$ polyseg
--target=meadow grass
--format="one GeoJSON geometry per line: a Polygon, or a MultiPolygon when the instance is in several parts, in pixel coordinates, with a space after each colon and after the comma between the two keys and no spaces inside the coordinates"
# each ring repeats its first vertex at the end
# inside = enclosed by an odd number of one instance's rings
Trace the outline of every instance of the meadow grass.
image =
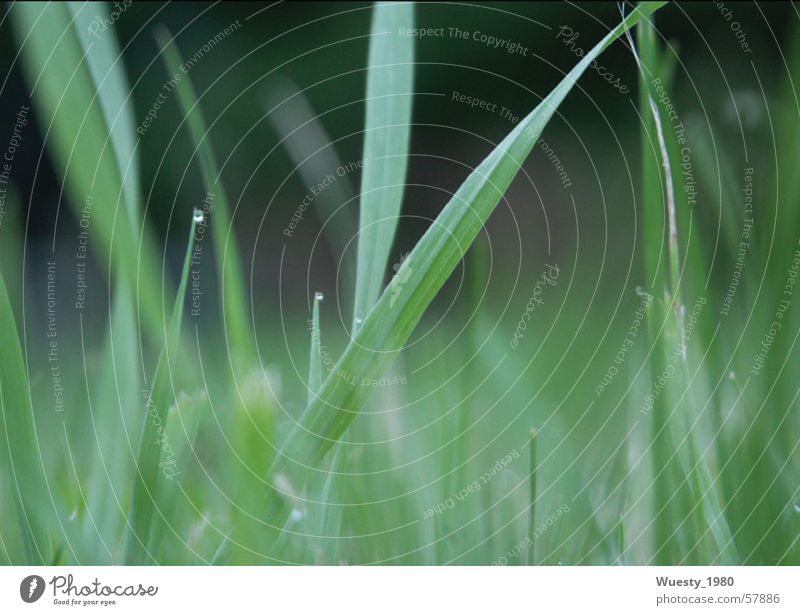
{"type": "MultiPolygon", "coordinates": [[[[357,223],[357,253],[343,303],[351,309],[350,332],[342,342],[325,328],[326,300],[313,288],[307,328],[295,317],[291,341],[308,349],[299,388],[280,385],[297,365],[273,365],[255,334],[266,326],[252,310],[241,246],[234,231],[236,212],[225,190],[199,93],[186,75],[175,89],[184,120],[174,131],[187,131],[212,211],[172,212],[168,227],[190,230],[176,245],[184,263],[170,280],[166,245],[160,249],[147,219],[148,198],[137,183],[139,159],[130,98],[111,31],[95,47],[86,35],[87,15],[77,4],[15,4],[10,11],[18,32],[31,33],[20,47],[29,88],[74,216],[79,217],[88,194],[97,202],[92,224],[93,249],[109,282],[107,319],[98,348],[82,348],[81,361],[64,366],[64,377],[80,385],[65,403],[83,412],[48,427],[48,391],[28,368],[25,322],[14,297],[22,285],[4,259],[0,284],[0,394],[3,460],[0,481],[0,560],[12,564],[287,564],[798,564],[797,395],[796,310],[780,317],[785,329],[753,376],[753,353],[775,317],[796,250],[797,211],[786,206],[775,253],[759,248],[744,275],[750,285],[766,283],[764,301],[737,302],[722,323],[716,318],[727,272],[735,267],[743,220],[725,216],[723,243],[711,250],[701,221],[711,215],[689,202],[680,141],[662,101],[677,87],[675,50],[659,41],[655,20],[658,3],[641,3],[584,55],[563,78],[471,171],[386,284],[411,153],[414,38],[383,34],[414,26],[414,5],[377,3],[373,10],[366,79],[363,167],[358,193],[346,180],[315,204],[323,221],[332,216],[332,203],[358,200],[359,221],[344,219],[327,227],[331,248],[342,257],[357,223]],[[643,332],[608,393],[594,396],[594,379],[547,375],[549,358],[509,351],[508,333],[493,324],[483,300],[490,277],[488,221],[566,96],[604,50],[618,39],[628,44],[639,72],[640,163],[636,210],[641,213],[639,292],[630,291],[626,306],[642,306],[643,332]],[[217,345],[211,347],[187,321],[187,292],[199,225],[210,224],[220,308],[217,345]],[[452,323],[427,328],[426,315],[459,266],[465,267],[467,292],[460,305],[468,334],[460,336],[452,323]],[[568,399],[571,405],[557,421],[551,415],[568,399]],[[427,329],[422,344],[412,337],[419,327],[427,329]],[[741,325],[744,339],[728,333],[741,325]],[[388,379],[405,386],[377,386],[388,379]]],[[[273,81],[264,105],[276,132],[308,186],[320,175],[307,165],[337,166],[340,158],[305,95],[289,82],[273,81]]],[[[161,28],[156,37],[167,74],[177,74],[183,61],[172,34],[161,28]]],[[[712,147],[697,136],[696,173],[713,187],[712,147]]],[[[795,196],[797,147],[779,171],[794,179],[776,199],[785,204],[795,196]]],[[[572,331],[556,331],[548,347],[574,353],[572,331]]],[[[542,345],[551,334],[530,325],[524,344],[542,345]]],[[[1,248],[8,262],[19,259],[17,242],[1,248]]]]}

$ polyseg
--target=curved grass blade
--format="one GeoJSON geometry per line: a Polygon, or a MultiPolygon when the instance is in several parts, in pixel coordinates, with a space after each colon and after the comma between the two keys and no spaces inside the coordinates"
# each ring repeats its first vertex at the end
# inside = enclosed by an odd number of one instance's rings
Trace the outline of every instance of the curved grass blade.
{"type": "MultiPolygon", "coordinates": [[[[164,342],[156,367],[151,389],[145,400],[146,412],[139,448],[132,501],[128,521],[128,533],[125,557],[126,564],[137,565],[148,563],[151,558],[150,539],[154,524],[159,502],[159,490],[162,450],[170,446],[164,439],[166,432],[168,410],[173,401],[177,402],[173,394],[173,375],[179,350],[180,333],[187,285],[191,264],[191,258],[198,216],[193,215],[180,281],[164,342]]],[[[173,480],[166,471],[163,478],[173,480]]]]}
{"type": "MultiPolygon", "coordinates": [[[[603,50],[644,16],[650,14],[664,3],[640,3],[633,12],[586,54],[555,88],[487,157],[468,177],[402,265],[324,382],[319,396],[307,408],[291,433],[271,469],[273,485],[278,477],[296,485],[304,484],[311,468],[315,467],[356,416],[370,394],[369,388],[360,385],[364,378],[372,379],[384,373],[413,331],[428,306],[454,269],[507,189],[547,123],[580,76],[603,50]]],[[[288,505],[280,496],[272,497],[267,519],[274,526],[279,527],[288,513],[288,505]]]]}
{"type": "MultiPolygon", "coordinates": [[[[96,39],[87,32],[94,18],[109,18],[108,7],[102,4],[14,3],[10,12],[20,38],[19,45],[23,66],[52,157],[66,188],[74,215],[79,217],[86,204],[91,204],[90,238],[98,240],[108,261],[100,263],[105,269],[110,263],[109,278],[118,273],[134,289],[140,283],[155,284],[160,278],[156,257],[158,253],[150,229],[145,226],[142,233],[139,217],[138,167],[132,113],[132,101],[128,93],[120,52],[112,31],[106,31],[96,39]]],[[[148,334],[159,342],[162,316],[158,294],[148,287],[137,296],[148,334]]]]}
{"type": "Polygon", "coordinates": [[[366,108],[366,121],[363,152],[364,166],[361,185],[356,288],[353,331],[372,307],[380,295],[400,212],[407,167],[412,101],[413,75],[413,37],[399,36],[400,29],[413,27],[413,3],[383,3],[377,2],[373,10],[367,79],[366,108]]]}
{"type": "Polygon", "coordinates": [[[162,50],[165,67],[170,74],[182,74],[182,78],[177,81],[176,89],[197,154],[203,180],[207,193],[214,201],[214,211],[211,225],[218,270],[222,283],[222,306],[225,326],[229,340],[229,347],[246,363],[255,356],[252,328],[248,321],[246,302],[246,289],[238,243],[233,229],[228,198],[220,177],[220,171],[210,142],[208,128],[193,85],[188,75],[181,72],[183,59],[172,36],[167,29],[162,27],[156,31],[156,38],[162,50]]]}

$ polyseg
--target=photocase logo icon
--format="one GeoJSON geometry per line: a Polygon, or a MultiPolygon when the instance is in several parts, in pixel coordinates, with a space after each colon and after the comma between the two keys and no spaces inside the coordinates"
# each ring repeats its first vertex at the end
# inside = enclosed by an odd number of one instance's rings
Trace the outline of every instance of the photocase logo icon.
{"type": "Polygon", "coordinates": [[[32,603],[37,601],[43,595],[45,588],[45,581],[41,576],[35,575],[31,575],[24,578],[20,585],[20,595],[23,601],[27,603],[32,603]]]}

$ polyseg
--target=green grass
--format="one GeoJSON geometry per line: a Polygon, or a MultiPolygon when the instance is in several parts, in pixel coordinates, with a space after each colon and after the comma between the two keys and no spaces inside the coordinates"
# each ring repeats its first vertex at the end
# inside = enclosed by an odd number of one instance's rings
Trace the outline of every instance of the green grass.
{"type": "MultiPolygon", "coordinates": [[[[417,24],[414,4],[377,4],[372,10],[366,65],[360,190],[346,177],[316,202],[333,256],[343,259],[342,296],[327,297],[313,287],[306,307],[283,316],[255,310],[235,229],[239,214],[225,188],[212,137],[217,121],[206,122],[204,94],[185,73],[174,91],[182,122],[171,129],[191,142],[202,191],[213,196],[213,213],[173,211],[160,249],[139,182],[143,141],[137,143],[128,86],[112,30],[95,44],[86,33],[91,14],[78,4],[16,4],[10,9],[37,118],[75,218],[90,194],[95,200],[90,247],[109,284],[107,318],[99,328],[80,315],[79,352],[62,341],[71,412],[52,420],[50,371],[31,372],[31,349],[40,341],[26,327],[16,266],[3,263],[0,290],[0,395],[3,460],[0,475],[0,560],[14,564],[362,564],[797,564],[798,559],[796,375],[797,309],[782,316],[785,329],[757,376],[749,374],[754,352],[774,317],[797,241],[797,214],[788,206],[776,255],[765,251],[761,234],[745,275],[750,286],[766,270],[768,301],[739,301],[723,322],[718,317],[725,284],[736,259],[741,223],[737,211],[721,220],[725,241],[713,252],[707,223],[716,213],[689,201],[681,147],[662,95],[677,101],[680,75],[674,49],[660,40],[654,19],[663,3],[642,3],[587,51],[540,102],[484,151],[403,262],[391,267],[410,165],[415,83],[415,39],[396,34],[417,24]],[[524,273],[520,291],[498,325],[490,297],[497,285],[490,218],[503,203],[551,120],[576,108],[562,105],[604,50],[620,39],[636,50],[627,60],[639,68],[638,144],[627,153],[636,159],[637,268],[613,328],[583,330],[585,315],[565,294],[592,274],[570,272],[562,260],[558,284],[544,285],[544,307],[528,322],[518,347],[508,343],[535,282],[555,253],[524,273]],[[200,221],[209,225],[215,276],[218,311],[200,321],[190,319],[188,293],[200,221]],[[647,292],[640,332],[611,384],[598,395],[594,391],[647,292]],[[466,285],[450,312],[442,307],[461,271],[466,285]],[[581,374],[570,366],[581,364],[593,340],[596,351],[581,374]],[[282,330],[289,358],[273,349],[282,330]],[[183,268],[173,267],[172,253],[183,255],[183,268]]],[[[263,109],[308,190],[343,159],[303,90],[286,80],[264,81],[263,109]]],[[[180,73],[182,41],[161,28],[156,36],[165,76],[180,73]]],[[[699,133],[692,142],[700,185],[715,186],[709,141],[699,133]]],[[[771,177],[779,203],[791,201],[797,191],[771,177]]],[[[21,241],[3,243],[3,258],[17,264],[21,241]]],[[[792,157],[779,171],[794,178],[795,148],[787,148],[792,157]]],[[[734,162],[723,171],[738,181],[734,162]]],[[[800,75],[800,53],[789,56],[800,75]]]]}

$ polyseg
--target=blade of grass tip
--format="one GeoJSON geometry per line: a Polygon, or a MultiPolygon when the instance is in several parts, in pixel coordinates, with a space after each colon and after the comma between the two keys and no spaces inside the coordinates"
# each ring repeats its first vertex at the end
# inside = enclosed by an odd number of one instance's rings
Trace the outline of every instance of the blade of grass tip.
{"type": "MultiPolygon", "coordinates": [[[[182,78],[177,81],[176,90],[198,157],[202,177],[207,194],[213,203],[213,219],[211,225],[219,275],[222,281],[222,305],[225,328],[229,339],[229,347],[246,364],[254,360],[255,352],[252,328],[248,320],[248,311],[246,307],[247,295],[238,243],[233,229],[229,204],[209,135],[208,128],[193,85],[189,76],[181,71],[183,59],[171,34],[165,27],[160,26],[154,34],[163,54],[162,58],[169,75],[181,74],[182,78]]],[[[208,215],[210,211],[203,212],[208,215]]]]}
{"type": "Polygon", "coordinates": [[[308,387],[307,404],[311,404],[313,400],[319,392],[322,382],[322,369],[321,338],[319,320],[319,305],[323,299],[323,293],[317,292],[314,297],[312,312],[312,323],[309,366],[308,387]]]}
{"type": "MultiPolygon", "coordinates": [[[[544,100],[524,119],[507,136],[467,178],[401,266],[324,382],[320,394],[301,416],[271,467],[271,484],[285,481],[296,486],[305,483],[309,468],[317,464],[352,421],[369,396],[369,387],[359,386],[363,378],[375,378],[384,373],[413,331],[428,306],[455,268],[512,181],[546,125],[579,77],[602,51],[642,17],[654,11],[665,3],[640,3],[628,17],[591,49],[544,100]]],[[[272,492],[266,518],[273,528],[281,526],[290,509],[282,497],[272,492]]]]}
{"type": "Polygon", "coordinates": [[[530,487],[529,521],[528,528],[529,532],[528,537],[529,541],[528,556],[528,565],[536,565],[534,532],[536,527],[536,510],[537,488],[536,472],[537,462],[537,453],[536,449],[537,437],[537,433],[535,429],[531,429],[530,436],[530,473],[529,477],[530,487]]]}
{"type": "MultiPolygon", "coordinates": [[[[308,385],[307,404],[311,404],[319,392],[322,382],[322,371],[321,338],[319,319],[319,306],[323,299],[322,293],[317,292],[314,296],[312,311],[310,352],[309,363],[308,385]]],[[[316,534],[321,535],[324,531],[324,511],[317,513],[316,506],[312,505],[306,515],[314,529],[316,534]]],[[[330,486],[332,475],[321,476],[321,484],[319,488],[324,498],[326,494],[326,487],[330,486]]],[[[326,505],[323,498],[318,506],[324,509],[326,505]]],[[[313,493],[317,491],[313,482],[309,490],[313,493]]]]}
{"type": "MultiPolygon", "coordinates": [[[[322,383],[321,335],[319,320],[319,306],[323,299],[322,293],[317,292],[314,297],[312,311],[307,403],[309,406],[318,394],[322,383]]],[[[310,505],[305,516],[313,534],[321,536],[325,534],[326,519],[328,507],[326,497],[330,496],[333,479],[333,474],[313,476],[310,482],[308,492],[313,495],[320,494],[319,503],[310,505]]],[[[320,554],[325,553],[325,540],[321,539],[322,544],[318,550],[316,557],[311,553],[310,558],[319,559],[320,554]]],[[[337,443],[332,465],[336,465],[340,453],[341,443],[337,443]]]]}
{"type": "Polygon", "coordinates": [[[368,61],[366,99],[366,117],[363,152],[363,167],[360,195],[355,304],[353,324],[354,332],[380,295],[399,216],[407,169],[413,89],[414,64],[413,37],[400,36],[401,29],[414,27],[414,3],[374,3],[368,61]]]}
{"type": "MultiPolygon", "coordinates": [[[[319,504],[309,509],[308,518],[313,534],[321,536],[335,536],[341,528],[342,507],[328,504],[334,492],[341,495],[343,486],[338,484],[345,469],[345,462],[347,454],[347,444],[339,441],[335,446],[329,472],[321,477],[321,485],[318,489],[311,486],[311,493],[320,492],[319,504]]],[[[322,375],[321,334],[319,320],[319,305],[323,299],[322,293],[315,293],[312,315],[311,352],[309,370],[309,380],[308,403],[310,404],[319,392],[322,384],[322,375]]],[[[331,557],[330,563],[337,563],[338,544],[328,545],[326,539],[322,539],[323,543],[316,557],[316,563],[327,563],[320,560],[323,554],[331,557]]]]}
{"type": "MultiPolygon", "coordinates": [[[[281,78],[271,82],[265,94],[265,106],[271,126],[280,139],[307,190],[315,192],[313,204],[320,220],[325,226],[327,239],[334,253],[343,260],[341,268],[349,285],[354,284],[355,267],[354,259],[345,251],[357,228],[355,192],[348,173],[340,173],[339,169],[346,169],[331,139],[304,92],[299,90],[291,79],[281,78]],[[336,173],[336,180],[321,193],[316,188],[325,176],[336,173]]],[[[343,293],[349,302],[352,298],[350,286],[346,286],[343,293]]],[[[353,307],[348,304],[345,308],[353,307]]]]}
{"type": "Polygon", "coordinates": [[[55,516],[47,512],[53,510],[53,504],[47,492],[47,484],[34,420],[32,403],[26,369],[14,316],[4,280],[0,275],[0,387],[0,402],[4,440],[3,471],[7,475],[1,484],[11,492],[3,494],[3,499],[14,502],[17,515],[17,530],[22,536],[23,553],[9,553],[13,564],[46,565],[51,559],[48,545],[50,532],[55,526],[55,516]]]}
{"type": "MultiPolygon", "coordinates": [[[[167,425],[167,413],[173,398],[173,383],[172,379],[177,357],[187,284],[189,276],[194,239],[199,217],[196,210],[192,217],[188,242],[179,285],[163,345],[156,367],[151,389],[145,401],[147,412],[144,422],[137,460],[132,500],[128,521],[128,530],[125,560],[128,565],[146,564],[150,558],[150,538],[159,501],[159,475],[162,448],[166,448],[168,443],[161,443],[167,425]]],[[[165,480],[174,478],[165,474],[165,480]]]]}

